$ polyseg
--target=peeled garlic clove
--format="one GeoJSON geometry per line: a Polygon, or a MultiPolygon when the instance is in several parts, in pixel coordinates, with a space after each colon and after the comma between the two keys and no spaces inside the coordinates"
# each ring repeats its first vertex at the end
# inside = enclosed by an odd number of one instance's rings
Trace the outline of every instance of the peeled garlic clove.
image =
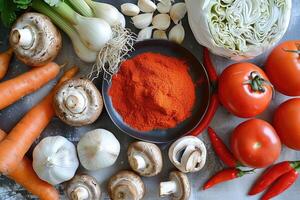
{"type": "Polygon", "coordinates": [[[185,3],[177,3],[173,5],[170,11],[170,16],[174,23],[177,24],[178,24],[178,22],[186,15],[186,11],[187,12],[185,3]]]}
{"type": "Polygon", "coordinates": [[[166,32],[163,30],[155,30],[153,33],[153,38],[156,39],[163,39],[167,40],[168,38],[166,32]]]}
{"type": "Polygon", "coordinates": [[[180,23],[176,25],[170,30],[169,35],[169,40],[177,43],[180,44],[183,42],[185,35],[185,31],[181,23],[180,23]]]}
{"type": "Polygon", "coordinates": [[[124,15],[129,16],[135,16],[139,14],[140,10],[140,8],[136,5],[132,3],[125,3],[121,5],[121,11],[124,15]]]}
{"type": "Polygon", "coordinates": [[[139,29],[143,29],[147,27],[151,24],[153,16],[153,13],[147,13],[143,14],[140,14],[134,17],[132,17],[132,20],[135,27],[139,29]]]}
{"type": "Polygon", "coordinates": [[[153,28],[154,27],[148,27],[143,29],[138,33],[138,35],[137,40],[140,41],[148,39],[151,39],[153,28]]]}
{"type": "Polygon", "coordinates": [[[157,4],[157,9],[159,13],[164,14],[169,13],[172,6],[171,5],[171,1],[169,4],[165,4],[161,2],[157,4]]]}
{"type": "Polygon", "coordinates": [[[170,16],[167,14],[159,14],[157,15],[153,18],[153,19],[152,23],[155,29],[164,30],[168,29],[170,25],[171,21],[170,16]]]}
{"type": "Polygon", "coordinates": [[[139,7],[141,11],[148,13],[151,13],[155,11],[157,7],[154,2],[153,2],[150,0],[139,0],[138,3],[138,7],[139,7]]]}

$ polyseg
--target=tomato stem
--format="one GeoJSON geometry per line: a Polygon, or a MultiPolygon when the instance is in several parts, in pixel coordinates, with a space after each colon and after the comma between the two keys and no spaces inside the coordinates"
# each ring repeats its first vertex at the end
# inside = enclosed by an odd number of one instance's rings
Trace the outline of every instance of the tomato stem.
{"type": "Polygon", "coordinates": [[[283,52],[284,51],[291,53],[295,53],[300,54],[300,44],[299,43],[295,43],[295,44],[297,48],[297,50],[291,50],[283,48],[283,52]]]}
{"type": "Polygon", "coordinates": [[[260,92],[264,93],[265,91],[264,85],[268,85],[271,86],[272,90],[272,95],[276,94],[275,93],[275,90],[272,84],[268,81],[263,78],[262,77],[257,71],[253,71],[250,73],[249,80],[244,82],[243,84],[249,84],[252,90],[256,92],[260,92]]]}

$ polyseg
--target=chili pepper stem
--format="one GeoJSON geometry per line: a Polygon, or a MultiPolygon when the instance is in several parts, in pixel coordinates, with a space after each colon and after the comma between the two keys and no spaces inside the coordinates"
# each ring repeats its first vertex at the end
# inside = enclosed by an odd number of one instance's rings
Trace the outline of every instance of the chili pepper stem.
{"type": "Polygon", "coordinates": [[[253,169],[244,171],[239,169],[238,177],[241,177],[247,174],[251,174],[255,173],[255,170],[257,169],[253,169]]]}
{"type": "Polygon", "coordinates": [[[296,169],[296,168],[300,167],[300,161],[290,161],[289,164],[290,164],[292,168],[296,169]]]}

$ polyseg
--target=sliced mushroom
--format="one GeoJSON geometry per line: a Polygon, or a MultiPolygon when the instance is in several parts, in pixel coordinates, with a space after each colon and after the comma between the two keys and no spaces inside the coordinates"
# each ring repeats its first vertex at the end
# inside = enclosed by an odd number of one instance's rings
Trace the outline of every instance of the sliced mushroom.
{"type": "Polygon", "coordinates": [[[149,177],[154,176],[161,172],[163,164],[161,151],[160,150],[158,146],[154,144],[145,142],[135,142],[131,144],[130,145],[127,152],[129,163],[132,169],[140,175],[149,177]]]}
{"type": "Polygon", "coordinates": [[[206,157],[207,153],[206,148],[204,144],[201,140],[196,137],[192,136],[186,136],[179,139],[172,144],[169,150],[169,158],[176,168],[185,173],[192,172],[196,172],[200,170],[204,167],[206,161],[206,157]]]}
{"type": "Polygon", "coordinates": [[[173,200],[188,200],[190,196],[191,192],[190,184],[188,178],[184,173],[178,171],[174,171],[170,173],[168,182],[161,182],[160,185],[160,196],[162,197],[167,196],[171,196],[173,200]]]}
{"type": "Polygon", "coordinates": [[[145,187],[143,182],[141,178],[133,172],[124,170],[117,173],[117,174],[110,178],[108,185],[108,191],[109,195],[112,200],[139,200],[143,198],[145,191],[145,187]]]}
{"type": "Polygon", "coordinates": [[[102,97],[100,93],[96,87],[90,80],[86,79],[73,79],[64,83],[59,89],[56,94],[54,98],[54,105],[57,116],[63,121],[68,124],[72,126],[80,126],[90,124],[94,122],[98,118],[101,113],[103,109],[103,102],[102,97]]]}
{"type": "Polygon", "coordinates": [[[62,44],[61,34],[48,17],[39,13],[28,12],[20,16],[16,22],[13,26],[10,35],[10,44],[14,51],[17,58],[22,62],[27,65],[32,66],[39,66],[44,65],[49,62],[55,59],[61,48],[62,44]]]}
{"type": "Polygon", "coordinates": [[[69,200],[95,200],[100,199],[101,195],[101,190],[99,185],[94,177],[87,175],[81,174],[83,175],[77,175],[72,179],[68,182],[66,184],[66,194],[69,200]]]}

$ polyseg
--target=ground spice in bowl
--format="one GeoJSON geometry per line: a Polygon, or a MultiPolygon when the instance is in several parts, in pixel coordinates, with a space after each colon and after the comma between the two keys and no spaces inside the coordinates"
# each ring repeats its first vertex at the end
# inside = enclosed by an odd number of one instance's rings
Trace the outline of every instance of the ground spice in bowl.
{"type": "Polygon", "coordinates": [[[189,73],[189,67],[185,61],[177,58],[149,52],[138,55],[123,62],[118,73],[113,76],[111,86],[109,90],[109,94],[112,100],[113,106],[127,124],[131,127],[141,131],[150,131],[156,129],[163,129],[172,128],[186,119],[190,116],[196,99],[195,90],[195,86],[189,73]]]}

